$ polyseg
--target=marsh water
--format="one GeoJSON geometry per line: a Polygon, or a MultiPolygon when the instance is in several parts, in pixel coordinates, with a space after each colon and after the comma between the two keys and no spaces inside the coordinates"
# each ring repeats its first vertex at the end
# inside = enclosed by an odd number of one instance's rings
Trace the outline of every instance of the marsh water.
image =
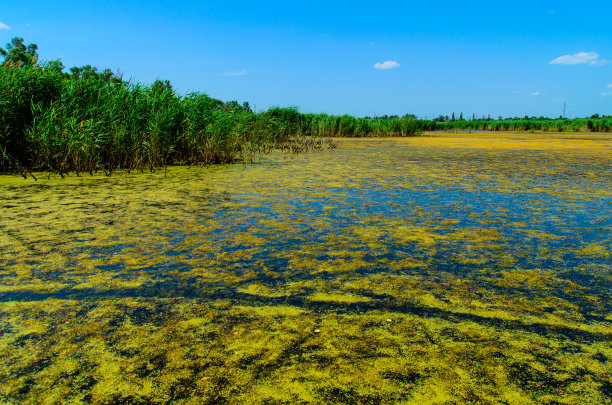
{"type": "Polygon", "coordinates": [[[400,139],[341,140],[339,148],[291,156],[267,156],[252,164],[196,168],[174,167],[149,173],[57,177],[38,174],[38,181],[11,176],[0,176],[0,400],[7,403],[466,403],[609,403],[612,399],[612,240],[612,134],[555,135],[471,133],[400,139]]]}

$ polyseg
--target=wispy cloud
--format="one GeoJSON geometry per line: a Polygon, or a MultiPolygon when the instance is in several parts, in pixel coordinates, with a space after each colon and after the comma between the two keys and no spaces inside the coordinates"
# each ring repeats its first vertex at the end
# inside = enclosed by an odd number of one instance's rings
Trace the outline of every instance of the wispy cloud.
{"type": "Polygon", "coordinates": [[[10,26],[7,25],[0,21],[0,29],[8,29],[6,30],[10,29],[10,26]]]}
{"type": "Polygon", "coordinates": [[[611,88],[612,88],[612,84],[610,84],[606,87],[611,88]]]}
{"type": "Polygon", "coordinates": [[[583,64],[596,65],[600,65],[609,63],[609,61],[600,58],[599,54],[595,52],[579,52],[571,55],[569,54],[558,57],[549,62],[551,64],[568,65],[583,64]]]}
{"type": "Polygon", "coordinates": [[[534,92],[529,95],[533,96],[539,96],[542,94],[539,92],[534,92]]]}
{"type": "Polygon", "coordinates": [[[243,70],[233,71],[228,71],[221,74],[223,76],[244,76],[248,74],[248,73],[246,70],[242,69],[243,70]]]}
{"type": "Polygon", "coordinates": [[[399,67],[400,65],[398,62],[394,61],[387,61],[380,63],[376,63],[374,66],[375,69],[379,70],[394,69],[399,67]]]}
{"type": "Polygon", "coordinates": [[[612,96],[612,91],[608,92],[605,92],[601,93],[601,96],[605,97],[609,97],[612,96]]]}

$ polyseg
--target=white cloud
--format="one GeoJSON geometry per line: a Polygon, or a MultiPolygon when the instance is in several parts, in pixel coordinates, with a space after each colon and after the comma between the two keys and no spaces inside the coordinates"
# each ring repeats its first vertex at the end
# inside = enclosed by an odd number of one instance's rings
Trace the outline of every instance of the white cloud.
{"type": "Polygon", "coordinates": [[[242,70],[236,71],[228,71],[221,74],[221,75],[226,76],[243,76],[247,75],[247,71],[243,69],[242,70]]]}
{"type": "Polygon", "coordinates": [[[374,68],[378,70],[382,70],[398,68],[400,65],[398,62],[394,61],[386,61],[382,63],[376,63],[374,66],[374,68]]]}
{"type": "Polygon", "coordinates": [[[589,64],[593,65],[597,65],[600,66],[607,65],[611,63],[612,63],[612,61],[604,59],[598,59],[589,64]]]}
{"type": "Polygon", "coordinates": [[[0,21],[0,29],[8,29],[6,30],[10,29],[10,26],[7,25],[0,21]]]}
{"type": "Polygon", "coordinates": [[[612,88],[612,84],[610,84],[606,87],[611,88],[612,88]]]}
{"type": "Polygon", "coordinates": [[[579,52],[572,55],[569,54],[561,56],[549,62],[551,64],[571,65],[578,64],[584,64],[595,65],[604,64],[608,62],[608,61],[599,58],[599,54],[595,52],[579,52]]]}
{"type": "Polygon", "coordinates": [[[538,96],[542,94],[539,92],[534,92],[529,95],[534,96],[538,96]]]}
{"type": "Polygon", "coordinates": [[[605,92],[601,93],[601,96],[605,97],[609,97],[612,96],[612,91],[610,92],[605,92]]]}

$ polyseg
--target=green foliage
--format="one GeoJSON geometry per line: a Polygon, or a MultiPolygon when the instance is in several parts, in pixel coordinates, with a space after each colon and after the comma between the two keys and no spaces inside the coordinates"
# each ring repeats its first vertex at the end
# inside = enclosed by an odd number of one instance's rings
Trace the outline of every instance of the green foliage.
{"type": "Polygon", "coordinates": [[[0,53],[4,58],[3,66],[7,66],[22,67],[35,65],[38,59],[38,53],[37,55],[38,46],[35,44],[30,44],[26,46],[24,43],[24,39],[20,37],[15,37],[6,45],[6,49],[0,48],[0,53]]]}
{"type": "Polygon", "coordinates": [[[423,125],[427,121],[420,121],[410,114],[400,118],[396,116],[375,118],[356,118],[348,115],[338,116],[332,116],[325,114],[304,114],[304,122],[309,134],[319,136],[355,137],[386,136],[414,136],[419,134],[422,129],[430,129],[423,125]]]}
{"type": "Polygon", "coordinates": [[[29,167],[32,162],[32,156],[29,155],[31,142],[26,136],[26,130],[34,122],[35,112],[50,108],[53,102],[59,100],[63,90],[62,76],[55,72],[32,68],[19,69],[12,67],[0,67],[0,164],[3,169],[20,169],[24,166],[29,167]]]}
{"type": "Polygon", "coordinates": [[[600,117],[597,113],[589,118],[579,118],[569,119],[561,118],[553,119],[542,117],[509,118],[505,119],[499,118],[496,120],[490,119],[492,118],[467,121],[456,121],[448,120],[448,117],[441,116],[435,119],[433,128],[426,128],[433,130],[476,130],[499,131],[530,131],[553,132],[608,132],[612,131],[612,116],[606,116],[600,117]]]}
{"type": "Polygon", "coordinates": [[[67,74],[60,59],[37,65],[37,44],[24,45],[23,38],[13,38],[6,50],[0,49],[5,59],[0,71],[0,171],[19,171],[25,175],[30,170],[50,170],[61,174],[69,171],[90,172],[101,170],[110,173],[115,169],[142,170],[173,164],[204,164],[249,161],[256,153],[267,153],[274,149],[296,152],[324,146],[317,136],[408,136],[417,134],[421,127],[414,116],[375,118],[355,118],[347,115],[337,116],[302,114],[294,107],[285,108],[275,107],[260,113],[254,113],[248,103],[240,104],[236,101],[223,102],[196,92],[183,96],[176,93],[168,80],[157,80],[151,85],[127,82],[109,69],[101,71],[90,65],[70,68],[67,74]]]}
{"type": "Polygon", "coordinates": [[[256,114],[247,103],[240,104],[236,101],[222,102],[199,92],[182,96],[176,93],[169,81],[156,80],[152,85],[126,82],[107,69],[101,72],[89,65],[71,68],[69,73],[64,73],[62,61],[52,61],[42,65],[24,66],[7,65],[0,68],[0,171],[18,171],[25,175],[30,170],[50,170],[61,174],[71,171],[78,173],[102,170],[109,174],[115,169],[150,170],[172,164],[209,164],[251,160],[257,153],[267,153],[275,149],[297,152],[325,146],[317,138],[327,136],[410,136],[418,133],[420,123],[412,117],[376,119],[320,114],[301,114],[296,107],[274,107],[256,114]]]}
{"type": "Polygon", "coordinates": [[[0,69],[0,171],[8,171],[49,170],[61,173],[103,170],[108,173],[116,169],[143,170],[173,164],[209,164],[251,160],[255,154],[269,152],[274,149],[297,152],[313,147],[322,147],[319,137],[415,136],[424,130],[563,131],[580,131],[603,132],[612,130],[612,117],[595,115],[587,119],[552,119],[531,117],[492,120],[491,118],[467,121],[459,113],[459,118],[440,116],[432,121],[418,120],[413,114],[357,118],[349,115],[301,114],[296,107],[275,107],[255,114],[248,103],[241,104],[236,101],[223,102],[199,93],[178,95],[168,80],[157,80],[151,85],[127,82],[109,69],[101,71],[90,65],[70,68],[70,73],[64,73],[64,66],[59,59],[38,65],[37,44],[25,45],[23,38],[15,37],[0,53],[5,59],[0,69]]]}
{"type": "MultiPolygon", "coordinates": [[[[579,119],[550,119],[542,118],[465,120],[440,117],[433,121],[418,120],[414,115],[355,118],[349,115],[301,114],[296,107],[275,107],[255,114],[248,104],[235,101],[223,102],[200,93],[193,93],[183,96],[176,93],[169,81],[156,80],[152,85],[126,82],[108,69],[101,71],[89,65],[71,68],[69,73],[64,73],[62,61],[52,61],[42,65],[32,66],[11,62],[0,67],[0,171],[50,170],[61,174],[69,171],[88,172],[103,170],[109,174],[115,169],[150,170],[172,164],[209,164],[251,160],[255,155],[276,149],[298,152],[311,147],[323,147],[312,140],[321,137],[414,136],[424,130],[565,131],[583,131],[602,132],[612,130],[612,117],[598,117],[579,119]]],[[[15,45],[10,51],[16,54],[19,47],[15,45]]]]}
{"type": "Polygon", "coordinates": [[[46,70],[51,71],[57,73],[62,73],[65,67],[61,61],[62,60],[54,60],[46,63],[44,67],[46,70]]]}
{"type": "Polygon", "coordinates": [[[90,66],[72,68],[70,74],[62,73],[63,66],[59,60],[42,66],[0,67],[0,169],[4,171],[19,171],[25,175],[28,170],[50,170],[61,174],[71,171],[78,173],[102,170],[109,173],[117,169],[138,170],[151,169],[171,164],[209,164],[251,160],[255,154],[278,149],[296,152],[308,147],[324,146],[304,140],[305,129],[302,115],[294,108],[274,108],[259,114],[254,114],[247,103],[223,102],[198,93],[181,96],[176,93],[169,82],[158,80],[151,85],[129,84],[108,70],[100,72],[90,66]]]}

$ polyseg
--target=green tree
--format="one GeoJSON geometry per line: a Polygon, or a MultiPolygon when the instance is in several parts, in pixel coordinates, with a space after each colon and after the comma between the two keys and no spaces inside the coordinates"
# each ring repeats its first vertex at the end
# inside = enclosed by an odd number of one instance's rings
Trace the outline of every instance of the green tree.
{"type": "Polygon", "coordinates": [[[174,95],[174,91],[172,86],[169,80],[164,80],[156,79],[154,83],[151,86],[151,91],[155,94],[157,95],[162,94],[167,92],[173,95],[174,95]]]}
{"type": "Polygon", "coordinates": [[[44,69],[50,72],[61,73],[65,67],[61,61],[59,60],[53,60],[48,62],[44,65],[44,69]]]}
{"type": "Polygon", "coordinates": [[[20,37],[15,37],[6,45],[6,49],[0,48],[0,54],[4,57],[3,66],[17,66],[15,67],[31,66],[37,63],[38,59],[38,52],[37,54],[38,46],[35,44],[30,44],[26,46],[24,43],[24,39],[20,37]]]}

